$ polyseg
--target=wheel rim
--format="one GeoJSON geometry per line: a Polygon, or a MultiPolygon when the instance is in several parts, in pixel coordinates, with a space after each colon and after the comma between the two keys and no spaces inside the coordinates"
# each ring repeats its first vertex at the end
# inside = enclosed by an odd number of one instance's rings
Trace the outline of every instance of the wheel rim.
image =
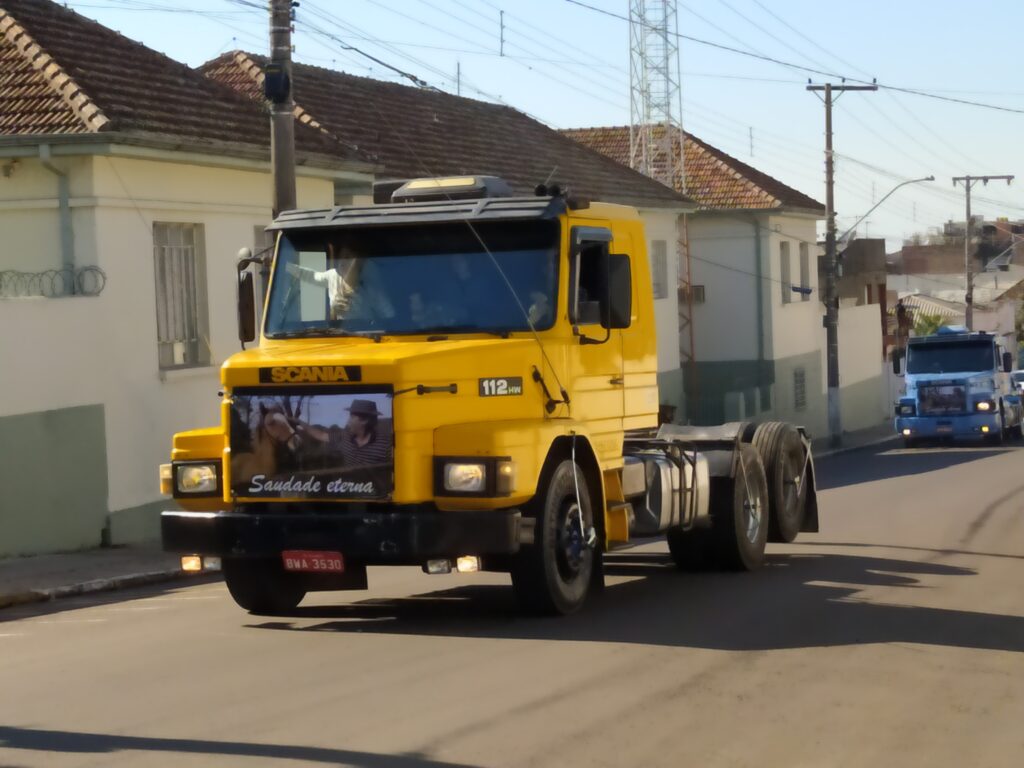
{"type": "Polygon", "coordinates": [[[799,501],[800,487],[803,470],[803,462],[802,451],[789,451],[784,455],[783,474],[784,479],[783,502],[783,509],[788,510],[795,509],[799,501]]]}
{"type": "Polygon", "coordinates": [[[755,496],[752,500],[746,488],[745,490],[743,504],[746,536],[749,542],[753,543],[757,542],[762,522],[763,513],[762,502],[760,498],[755,496]]]}
{"type": "Polygon", "coordinates": [[[575,500],[569,499],[561,506],[555,546],[556,562],[559,574],[564,581],[569,582],[576,578],[579,574],[583,564],[585,546],[579,523],[579,507],[575,500]]]}

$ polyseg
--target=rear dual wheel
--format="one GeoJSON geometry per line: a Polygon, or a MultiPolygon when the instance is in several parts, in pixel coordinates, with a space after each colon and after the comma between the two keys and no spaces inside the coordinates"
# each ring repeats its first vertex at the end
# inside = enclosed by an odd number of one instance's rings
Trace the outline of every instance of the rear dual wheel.
{"type": "Polygon", "coordinates": [[[693,570],[715,565],[731,570],[755,570],[763,564],[766,544],[768,539],[770,502],[768,484],[763,464],[756,448],[741,443],[734,478],[713,478],[710,497],[711,529],[685,532],[676,528],[668,532],[667,537],[670,552],[677,566],[685,570],[693,570]]]}
{"type": "Polygon", "coordinates": [[[767,480],[771,511],[769,521],[768,541],[789,543],[795,540],[803,524],[806,505],[806,489],[802,486],[806,480],[804,471],[807,460],[807,450],[799,433],[793,426],[784,422],[767,422],[758,426],[753,435],[752,444],[757,450],[763,463],[767,480]]]}

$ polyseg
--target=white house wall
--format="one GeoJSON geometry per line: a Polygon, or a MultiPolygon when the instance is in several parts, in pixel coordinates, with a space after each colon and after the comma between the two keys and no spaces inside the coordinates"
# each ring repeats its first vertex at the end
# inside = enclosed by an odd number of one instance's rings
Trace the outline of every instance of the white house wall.
{"type": "MultiPolygon", "coordinates": [[[[93,488],[93,495],[104,493],[105,499],[80,500],[79,509],[53,508],[49,538],[40,541],[32,518],[17,520],[0,532],[0,554],[96,545],[104,527],[113,539],[152,535],[158,500],[156,467],[168,459],[171,437],[177,431],[216,423],[219,418],[219,365],[237,349],[234,265],[238,248],[253,245],[254,230],[270,220],[271,187],[269,173],[117,157],[91,157],[79,180],[72,176],[76,263],[101,266],[109,281],[99,297],[0,299],[0,326],[19,332],[0,334],[0,433],[8,423],[25,433],[84,443],[75,456],[84,457],[106,445],[105,484],[93,488]],[[199,368],[161,372],[158,366],[153,246],[153,222],[177,222],[203,225],[211,363],[199,368]],[[97,430],[98,435],[66,434],[71,428],[97,430]],[[81,519],[89,517],[92,528],[80,531],[81,519]],[[29,544],[24,531],[31,531],[38,537],[29,544]]],[[[39,175],[34,192],[49,195],[35,200],[50,226],[38,225],[9,203],[0,203],[0,225],[18,246],[46,254],[59,253],[55,188],[39,175]]],[[[298,205],[324,208],[333,204],[333,181],[299,176],[298,205]]],[[[20,498],[7,497],[4,503],[43,506],[25,490],[20,498]]],[[[6,246],[0,254],[0,270],[9,268],[14,259],[6,246]]],[[[0,440],[0,458],[17,448],[0,440]]]]}
{"type": "Polygon", "coordinates": [[[667,249],[667,296],[654,302],[657,336],[658,372],[668,372],[678,370],[680,362],[678,315],[678,293],[676,289],[679,274],[677,253],[678,231],[678,214],[672,211],[643,210],[640,212],[644,223],[647,240],[647,250],[649,260],[653,251],[652,243],[656,241],[665,241],[667,249]]]}
{"type": "Polygon", "coordinates": [[[753,216],[728,216],[713,214],[689,216],[688,228],[693,285],[704,285],[705,303],[694,305],[694,322],[696,359],[701,362],[708,362],[756,359],[758,353],[757,340],[757,288],[753,216]]]}

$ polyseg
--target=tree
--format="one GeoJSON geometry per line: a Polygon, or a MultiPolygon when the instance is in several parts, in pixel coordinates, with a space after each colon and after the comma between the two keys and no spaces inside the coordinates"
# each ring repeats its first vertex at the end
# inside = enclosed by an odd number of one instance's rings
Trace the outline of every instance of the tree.
{"type": "Polygon", "coordinates": [[[914,327],[914,333],[918,336],[927,336],[936,333],[938,329],[946,325],[945,320],[939,315],[920,313],[915,316],[914,327]]]}

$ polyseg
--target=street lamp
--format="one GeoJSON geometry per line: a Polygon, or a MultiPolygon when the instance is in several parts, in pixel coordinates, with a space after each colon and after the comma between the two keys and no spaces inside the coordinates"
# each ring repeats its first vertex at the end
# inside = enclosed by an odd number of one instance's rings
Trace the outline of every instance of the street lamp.
{"type": "Polygon", "coordinates": [[[841,242],[852,233],[861,222],[865,219],[887,199],[899,189],[904,186],[911,184],[917,183],[934,181],[935,177],[933,175],[923,178],[907,180],[898,184],[884,196],[852,225],[849,229],[837,239],[841,242]]]}
{"type": "Polygon", "coordinates": [[[840,254],[835,253],[838,244],[845,240],[861,222],[901,187],[911,184],[935,180],[933,175],[925,178],[907,180],[898,184],[883,197],[853,224],[846,232],[833,242],[829,256],[828,295],[826,299],[826,314],[824,321],[826,332],[826,348],[828,364],[828,405],[830,441],[831,447],[838,447],[842,441],[842,432],[839,403],[838,338],[838,299],[835,292],[836,275],[840,254]]]}

